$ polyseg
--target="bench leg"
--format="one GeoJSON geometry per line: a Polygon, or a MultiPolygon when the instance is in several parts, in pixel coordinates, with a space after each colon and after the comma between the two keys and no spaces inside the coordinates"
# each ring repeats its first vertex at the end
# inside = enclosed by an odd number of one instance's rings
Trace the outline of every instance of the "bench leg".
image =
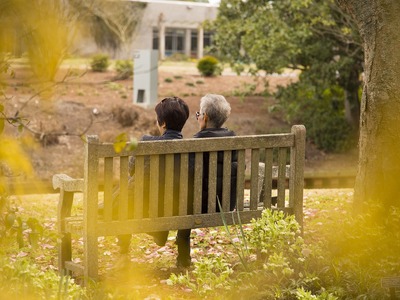
{"type": "Polygon", "coordinates": [[[93,234],[85,234],[84,237],[84,285],[87,286],[90,280],[98,280],[98,245],[97,236],[93,234]]]}
{"type": "Polygon", "coordinates": [[[60,275],[66,275],[65,262],[67,261],[71,261],[72,257],[71,238],[71,234],[65,231],[65,218],[71,216],[71,209],[74,193],[61,190],[60,193],[60,197],[58,207],[58,232],[61,240],[58,246],[58,268],[60,275]]]}

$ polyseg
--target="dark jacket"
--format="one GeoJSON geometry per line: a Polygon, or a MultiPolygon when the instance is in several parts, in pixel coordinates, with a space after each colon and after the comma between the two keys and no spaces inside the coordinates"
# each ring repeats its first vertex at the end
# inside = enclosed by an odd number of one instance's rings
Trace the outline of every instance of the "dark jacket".
{"type": "MultiPolygon", "coordinates": [[[[203,172],[202,195],[202,211],[203,213],[207,212],[208,206],[208,190],[209,182],[208,178],[209,174],[209,153],[203,153],[203,172]]],[[[230,202],[229,206],[231,211],[235,208],[236,204],[236,200],[237,168],[237,152],[233,150],[232,154],[231,165],[231,179],[230,202]]],[[[234,132],[225,128],[207,128],[200,131],[194,135],[194,138],[207,138],[218,137],[237,136],[234,132]]],[[[223,180],[223,167],[224,153],[220,150],[217,155],[217,190],[216,211],[220,211],[218,203],[218,199],[222,202],[223,180]]],[[[191,169],[194,169],[194,153],[189,157],[190,161],[191,169]]],[[[189,176],[193,178],[193,175],[189,176]]]]}
{"type": "MultiPolygon", "coordinates": [[[[143,212],[145,217],[148,216],[149,204],[149,193],[150,171],[150,162],[149,157],[145,157],[144,166],[144,188],[143,201],[144,199],[143,212]]],[[[159,187],[159,215],[161,216],[163,213],[164,193],[164,189],[165,177],[163,171],[165,168],[165,157],[160,154],[159,165],[160,174],[159,178],[160,182],[159,187]]],[[[129,175],[131,176],[129,180],[129,190],[130,198],[133,200],[128,203],[131,205],[129,208],[129,215],[132,215],[133,211],[134,199],[135,156],[130,157],[129,164],[129,175]]],[[[162,136],[156,136],[144,135],[141,140],[143,141],[164,140],[182,139],[183,137],[180,131],[171,130],[167,129],[162,136]]],[[[180,156],[175,154],[174,159],[174,170],[179,170],[180,162],[180,156]]],[[[174,180],[176,183],[179,179],[179,172],[174,172],[174,180]]],[[[177,195],[179,191],[177,188],[180,186],[176,185],[176,189],[174,191],[174,195],[177,195]]],[[[179,208],[174,207],[174,213],[179,208]]],[[[174,196],[174,199],[178,197],[174,196]]]]}
{"type": "MultiPolygon", "coordinates": [[[[162,136],[158,136],[144,135],[141,140],[142,141],[162,140],[166,140],[181,139],[183,138],[182,133],[178,131],[167,129],[162,136]]],[[[129,164],[129,172],[130,176],[133,176],[134,172],[135,161],[135,157],[133,156],[134,157],[130,157],[129,164]]]]}

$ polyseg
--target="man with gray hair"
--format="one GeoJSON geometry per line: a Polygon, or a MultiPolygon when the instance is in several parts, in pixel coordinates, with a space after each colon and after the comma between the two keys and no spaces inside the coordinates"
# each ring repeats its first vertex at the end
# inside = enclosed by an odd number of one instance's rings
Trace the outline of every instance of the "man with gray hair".
{"type": "MultiPolygon", "coordinates": [[[[200,99],[200,111],[196,113],[196,118],[199,124],[200,131],[195,134],[193,138],[207,138],[233,136],[237,135],[233,131],[222,127],[230,115],[231,109],[230,105],[223,95],[208,94],[200,99]]],[[[190,235],[191,229],[178,231],[176,242],[178,249],[177,266],[187,267],[191,264],[190,249],[190,235]]],[[[203,172],[202,195],[202,212],[205,213],[208,209],[208,191],[209,157],[209,153],[203,153],[203,172]]],[[[231,179],[230,202],[229,206],[231,211],[235,209],[236,203],[237,160],[237,153],[232,151],[231,168],[231,179]]],[[[222,201],[223,179],[223,168],[224,154],[221,150],[217,155],[217,204],[216,211],[220,211],[218,201],[222,201]]],[[[194,170],[194,155],[190,155],[190,161],[191,169],[194,170]]]]}

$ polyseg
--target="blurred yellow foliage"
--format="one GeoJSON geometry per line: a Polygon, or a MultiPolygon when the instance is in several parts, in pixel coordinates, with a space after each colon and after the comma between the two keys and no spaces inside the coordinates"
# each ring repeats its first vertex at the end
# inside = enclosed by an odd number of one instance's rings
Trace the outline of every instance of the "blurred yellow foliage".
{"type": "Polygon", "coordinates": [[[17,183],[26,177],[28,175],[32,175],[33,169],[31,164],[26,154],[23,150],[20,143],[16,140],[8,137],[4,135],[0,135],[0,194],[8,192],[8,188],[11,183],[15,191],[19,190],[21,192],[23,187],[17,183]]]}

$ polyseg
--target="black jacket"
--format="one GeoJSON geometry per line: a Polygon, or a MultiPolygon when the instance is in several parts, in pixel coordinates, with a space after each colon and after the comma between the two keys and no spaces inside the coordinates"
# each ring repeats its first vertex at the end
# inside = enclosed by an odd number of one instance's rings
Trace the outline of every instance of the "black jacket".
{"type": "MultiPolygon", "coordinates": [[[[209,178],[208,180],[209,172],[209,153],[203,153],[203,172],[202,195],[202,211],[203,213],[207,212],[208,206],[208,194],[209,178]]],[[[230,204],[229,206],[231,211],[235,208],[236,204],[236,197],[237,193],[236,189],[237,179],[237,152],[233,150],[232,154],[231,165],[231,179],[230,200],[230,204]]],[[[217,155],[217,190],[216,211],[220,211],[218,203],[218,198],[221,202],[221,207],[222,205],[223,175],[223,167],[224,153],[220,150],[217,155]]],[[[207,138],[218,137],[237,136],[234,132],[225,128],[207,128],[200,131],[194,135],[194,138],[207,138]]],[[[194,168],[194,153],[189,157],[190,161],[190,167],[192,173],[194,168]]],[[[189,177],[193,177],[193,173],[192,175],[189,177]]]]}
{"type": "MultiPolygon", "coordinates": [[[[149,216],[148,215],[149,205],[149,192],[150,170],[150,161],[149,157],[145,157],[144,166],[144,177],[143,184],[144,182],[143,205],[143,212],[145,217],[149,216]]],[[[165,157],[160,155],[159,166],[160,174],[159,178],[160,182],[159,187],[159,215],[162,216],[163,215],[164,191],[165,175],[164,177],[165,161],[165,157]]],[[[164,140],[182,139],[183,137],[180,131],[171,130],[167,129],[162,136],[156,136],[144,135],[141,140],[143,141],[164,140]]],[[[129,159],[129,175],[131,176],[129,180],[129,188],[130,198],[134,199],[135,158],[134,156],[129,159]]],[[[175,170],[179,170],[180,162],[180,155],[174,155],[174,181],[178,182],[180,173],[175,170]]],[[[174,199],[179,198],[177,197],[179,190],[179,185],[175,185],[174,194],[174,199]]],[[[176,203],[174,206],[174,213],[176,214],[178,208],[176,203]]],[[[130,217],[132,214],[134,208],[130,207],[129,208],[130,217]]],[[[130,205],[134,205],[134,200],[129,202],[130,205]]]]}
{"type": "MultiPolygon", "coordinates": [[[[167,129],[162,136],[158,136],[144,135],[141,140],[142,141],[162,140],[166,140],[181,139],[183,138],[182,133],[179,131],[167,129]]],[[[133,176],[134,172],[135,161],[135,157],[133,156],[134,157],[130,157],[129,164],[129,172],[130,176],[133,176]]]]}

